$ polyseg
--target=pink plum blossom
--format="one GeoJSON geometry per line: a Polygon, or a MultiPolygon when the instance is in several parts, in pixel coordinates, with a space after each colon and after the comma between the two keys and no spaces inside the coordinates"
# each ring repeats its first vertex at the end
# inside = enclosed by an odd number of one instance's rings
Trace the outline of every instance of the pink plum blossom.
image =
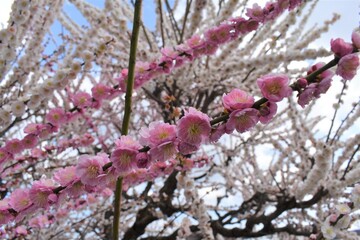
{"type": "MultiPolygon", "coordinates": [[[[148,174],[148,170],[146,169],[142,169],[142,168],[140,169],[135,170],[137,171],[132,171],[128,173],[124,179],[124,185],[127,186],[132,186],[140,183],[146,180],[148,174]]],[[[152,167],[152,165],[149,166],[152,167]]]]}
{"type": "Polygon", "coordinates": [[[97,84],[91,89],[92,95],[93,98],[99,101],[104,100],[102,99],[106,99],[110,96],[111,88],[103,84],[97,84]]]}
{"type": "Polygon", "coordinates": [[[305,89],[300,92],[298,100],[298,104],[302,106],[304,109],[305,105],[309,104],[311,100],[315,99],[320,97],[320,94],[326,93],[329,88],[330,88],[332,80],[331,78],[326,78],[321,81],[322,82],[316,83],[312,83],[308,85],[305,89]]]}
{"type": "Polygon", "coordinates": [[[159,72],[168,73],[170,73],[175,65],[175,60],[180,53],[174,49],[166,47],[162,49],[161,50],[162,57],[160,59],[160,64],[158,64],[158,68],[159,72]]]}
{"type": "Polygon", "coordinates": [[[246,15],[252,19],[258,22],[264,22],[265,18],[264,12],[262,8],[256,3],[254,3],[252,8],[247,8],[247,10],[246,15]]]}
{"type": "Polygon", "coordinates": [[[108,169],[107,169],[106,173],[103,174],[99,176],[99,183],[100,183],[99,187],[104,188],[104,187],[108,187],[112,189],[115,189],[117,178],[118,180],[119,174],[118,172],[113,166],[108,169]]]}
{"type": "Polygon", "coordinates": [[[181,141],[191,145],[198,145],[208,139],[210,134],[211,128],[210,121],[209,117],[205,114],[199,111],[194,108],[189,108],[189,110],[185,112],[185,116],[181,118],[178,122],[177,127],[177,136],[181,141]]]}
{"type": "Polygon", "coordinates": [[[265,17],[265,21],[268,21],[273,20],[281,14],[282,10],[279,6],[279,4],[277,3],[267,2],[263,10],[264,12],[265,17]]]}
{"type": "Polygon", "coordinates": [[[91,95],[85,92],[80,91],[80,92],[77,93],[72,97],[74,105],[79,108],[83,108],[90,107],[92,104],[92,99],[91,95]]]}
{"type": "Polygon", "coordinates": [[[175,58],[176,64],[175,62],[175,67],[178,67],[182,65],[186,62],[189,61],[193,61],[194,59],[193,53],[193,49],[192,49],[187,45],[189,44],[183,43],[185,44],[181,44],[176,47],[175,47],[177,51],[182,52],[175,58]]]}
{"type": "Polygon", "coordinates": [[[46,116],[46,120],[50,123],[55,126],[58,126],[64,124],[67,120],[66,114],[64,110],[61,108],[54,108],[53,110],[52,108],[46,116]]]}
{"type": "Polygon", "coordinates": [[[76,176],[80,178],[81,182],[86,185],[92,186],[96,186],[99,182],[98,176],[103,173],[103,166],[110,161],[107,155],[103,153],[100,153],[95,156],[88,155],[84,155],[80,156],[79,161],[76,167],[76,176]]]}
{"type": "Polygon", "coordinates": [[[146,74],[148,71],[150,67],[149,64],[150,63],[138,61],[137,60],[135,68],[135,72],[137,76],[146,74]]]}
{"type": "Polygon", "coordinates": [[[315,98],[314,95],[314,94],[316,90],[316,84],[314,83],[312,83],[303,90],[299,95],[298,100],[298,104],[302,107],[303,107],[304,109],[305,105],[309,104],[311,100],[315,98]]]}
{"type": "Polygon", "coordinates": [[[11,195],[9,202],[9,204],[15,211],[19,212],[29,207],[32,203],[29,197],[29,190],[27,189],[16,189],[11,195]]]}
{"type": "Polygon", "coordinates": [[[331,43],[331,49],[337,57],[343,58],[342,57],[351,53],[352,53],[353,49],[353,47],[351,43],[348,43],[344,41],[344,40],[340,38],[335,38],[337,39],[331,39],[330,45],[331,43]]]}
{"type": "Polygon", "coordinates": [[[33,148],[37,145],[38,141],[38,137],[34,134],[29,134],[25,136],[22,140],[23,147],[29,149],[33,148]]]}
{"type": "Polygon", "coordinates": [[[29,192],[29,197],[31,201],[36,207],[43,208],[48,208],[49,204],[53,203],[54,201],[53,194],[54,196],[53,190],[55,189],[55,185],[53,181],[50,179],[42,179],[34,182],[32,187],[29,192]]]}
{"type": "Polygon", "coordinates": [[[130,136],[126,136],[128,135],[124,136],[121,136],[119,140],[118,138],[115,142],[116,148],[126,148],[134,150],[137,150],[141,148],[141,145],[130,136]]]}
{"type": "Polygon", "coordinates": [[[271,102],[278,102],[282,100],[283,98],[288,97],[291,95],[292,91],[288,84],[289,84],[289,79],[286,75],[278,74],[269,74],[257,79],[257,83],[264,97],[268,99],[271,102]]]}
{"type": "MultiPolygon", "coordinates": [[[[309,84],[307,80],[304,78],[300,78],[297,82],[299,87],[305,89],[299,91],[298,102],[303,108],[312,100],[320,97],[320,94],[326,93],[329,88],[330,88],[332,80],[332,78],[334,74],[331,70],[326,70],[319,74],[318,74],[313,82],[309,84]]],[[[322,62],[319,62],[311,67],[307,73],[309,75],[321,68],[326,64],[322,62]]]]}
{"type": "Polygon", "coordinates": [[[71,167],[66,167],[55,172],[54,175],[54,180],[60,184],[62,186],[67,186],[71,183],[78,180],[79,179],[76,174],[76,167],[74,166],[69,166],[71,167]]]}
{"type": "Polygon", "coordinates": [[[7,141],[5,146],[5,150],[12,154],[20,153],[23,149],[24,150],[23,142],[21,140],[17,139],[15,139],[7,141]]]}
{"type": "Polygon", "coordinates": [[[122,174],[128,172],[133,169],[137,166],[136,156],[138,153],[141,146],[138,142],[134,140],[129,136],[121,136],[121,138],[115,141],[116,146],[115,150],[111,155],[110,159],[113,163],[114,168],[118,171],[117,172],[122,174]]]}
{"type": "Polygon", "coordinates": [[[31,123],[27,125],[24,129],[24,133],[31,134],[39,135],[42,130],[46,128],[46,124],[39,124],[31,123]]]}
{"type": "Polygon", "coordinates": [[[200,45],[194,48],[194,55],[198,56],[199,55],[214,55],[218,48],[218,45],[212,42],[206,41],[200,45]]]}
{"type": "Polygon", "coordinates": [[[352,40],[353,45],[356,49],[360,49],[360,32],[356,31],[353,31],[352,34],[351,38],[352,40]]]}
{"type": "Polygon", "coordinates": [[[45,152],[39,148],[34,148],[32,149],[31,150],[31,156],[35,158],[42,158],[46,156],[46,152],[45,152]]]}
{"type": "Polygon", "coordinates": [[[314,96],[317,98],[321,97],[320,96],[320,94],[322,94],[326,93],[329,88],[330,88],[332,81],[332,79],[331,78],[328,78],[324,79],[320,82],[316,84],[316,89],[314,93],[314,96]]]}
{"type": "Polygon", "coordinates": [[[226,133],[226,124],[222,124],[216,127],[217,128],[212,128],[211,133],[209,139],[210,142],[217,142],[221,137],[222,136],[226,133]]]}
{"type": "Polygon", "coordinates": [[[257,21],[251,19],[247,21],[246,26],[247,31],[250,32],[256,30],[258,28],[259,24],[257,21]]]}
{"type": "Polygon", "coordinates": [[[257,29],[259,25],[259,23],[258,21],[251,18],[247,20],[241,17],[235,17],[237,18],[233,18],[229,19],[230,24],[233,28],[235,30],[231,33],[233,39],[236,38],[242,34],[247,34],[247,33],[257,29]]]}
{"type": "Polygon", "coordinates": [[[186,41],[186,42],[190,48],[194,48],[202,44],[203,42],[203,41],[199,35],[193,35],[193,36],[186,41]]]}
{"type": "Polygon", "coordinates": [[[170,174],[173,170],[172,165],[168,164],[170,163],[162,162],[154,162],[154,164],[152,164],[149,170],[150,174],[153,174],[153,176],[162,176],[166,174],[170,174]]]}
{"type": "Polygon", "coordinates": [[[338,64],[338,66],[336,70],[336,74],[341,76],[343,79],[350,80],[356,75],[357,69],[359,65],[359,58],[357,54],[350,54],[341,58],[338,64]]]}
{"type": "Polygon", "coordinates": [[[205,43],[205,41],[198,35],[193,35],[191,38],[186,41],[186,43],[192,50],[192,56],[195,58],[202,54],[200,50],[199,50],[205,43]]]}
{"type": "Polygon", "coordinates": [[[151,148],[159,145],[165,142],[172,141],[174,141],[176,137],[176,126],[168,124],[168,123],[157,122],[154,122],[150,123],[149,128],[142,128],[140,131],[140,140],[139,140],[141,144],[151,147],[151,148]]]}
{"type": "Polygon", "coordinates": [[[256,125],[256,124],[259,120],[259,112],[257,109],[251,108],[246,108],[248,109],[238,110],[234,111],[230,113],[229,118],[229,119],[226,124],[226,127],[228,131],[233,131],[235,128],[238,132],[242,133],[249,130],[256,125]]]}
{"type": "Polygon", "coordinates": [[[246,92],[239,89],[233,89],[230,93],[226,94],[223,95],[222,100],[223,104],[226,109],[230,111],[239,110],[251,107],[254,103],[254,98],[246,92]]]}
{"type": "Polygon", "coordinates": [[[160,144],[151,148],[149,151],[150,156],[152,160],[163,161],[167,160],[173,157],[178,151],[177,142],[172,140],[173,141],[168,141],[160,144]]]}
{"type": "Polygon", "coordinates": [[[271,121],[271,120],[276,113],[277,111],[277,105],[276,103],[267,101],[267,102],[261,105],[260,104],[259,111],[259,121],[264,124],[265,124],[271,121]]]}
{"type": "Polygon", "coordinates": [[[70,196],[75,198],[79,196],[84,192],[85,188],[84,184],[81,181],[77,180],[79,181],[75,181],[69,185],[68,185],[64,191],[66,193],[70,196]]]}
{"type": "MultiPolygon", "coordinates": [[[[328,69],[324,71],[316,76],[316,82],[320,82],[325,79],[332,78],[334,75],[333,71],[332,71],[328,69]]],[[[309,75],[314,72],[326,65],[325,64],[324,62],[319,62],[312,66],[311,67],[308,71],[307,74],[309,75]]]]}
{"type": "Polygon", "coordinates": [[[121,147],[117,147],[112,153],[110,159],[113,164],[114,168],[120,173],[124,173],[128,172],[133,169],[137,166],[136,156],[139,150],[135,150],[130,148],[121,147]]]}
{"type": "Polygon", "coordinates": [[[233,28],[229,25],[225,24],[221,24],[220,26],[213,28],[210,29],[204,33],[205,39],[215,44],[222,44],[230,40],[230,36],[231,36],[230,32],[232,29],[233,28]]]}
{"type": "Polygon", "coordinates": [[[198,150],[199,150],[200,146],[200,144],[198,145],[192,145],[185,142],[180,142],[178,146],[178,149],[181,154],[185,155],[190,154],[198,150]]]}
{"type": "Polygon", "coordinates": [[[235,18],[231,18],[229,21],[231,25],[234,29],[235,30],[232,34],[232,38],[236,38],[237,37],[241,34],[244,34],[248,32],[247,25],[248,21],[245,19],[241,17],[237,17],[235,18]]]}

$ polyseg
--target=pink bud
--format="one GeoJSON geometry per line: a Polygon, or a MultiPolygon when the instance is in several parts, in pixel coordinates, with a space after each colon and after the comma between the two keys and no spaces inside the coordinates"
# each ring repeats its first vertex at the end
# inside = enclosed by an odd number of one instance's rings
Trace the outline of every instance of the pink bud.
{"type": "Polygon", "coordinates": [[[305,78],[301,78],[297,80],[297,83],[300,88],[305,88],[308,84],[307,80],[305,78]]]}
{"type": "Polygon", "coordinates": [[[351,53],[352,53],[353,48],[352,44],[346,42],[342,39],[340,38],[336,38],[338,39],[332,39],[331,42],[331,49],[337,57],[341,57],[340,58],[351,53]]]}
{"type": "Polygon", "coordinates": [[[336,214],[331,214],[329,217],[329,221],[330,225],[331,223],[335,223],[337,221],[338,215],[336,214]]]}

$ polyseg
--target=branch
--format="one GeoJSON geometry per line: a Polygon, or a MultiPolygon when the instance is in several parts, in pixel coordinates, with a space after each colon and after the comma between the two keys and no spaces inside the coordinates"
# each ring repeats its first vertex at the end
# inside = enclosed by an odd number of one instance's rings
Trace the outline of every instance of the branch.
{"type": "MultiPolygon", "coordinates": [[[[135,71],[136,55],[140,24],[141,22],[141,10],[142,0],[136,0],[135,4],[135,8],[133,24],[133,29],[131,39],[128,76],[127,83],[125,101],[125,111],[121,131],[121,135],[127,135],[130,121],[131,109],[132,100],[132,96],[134,81],[135,71]]],[[[119,177],[116,182],[115,198],[114,207],[113,233],[113,239],[115,240],[119,239],[119,231],[120,209],[121,202],[122,182],[123,178],[119,177]]]]}

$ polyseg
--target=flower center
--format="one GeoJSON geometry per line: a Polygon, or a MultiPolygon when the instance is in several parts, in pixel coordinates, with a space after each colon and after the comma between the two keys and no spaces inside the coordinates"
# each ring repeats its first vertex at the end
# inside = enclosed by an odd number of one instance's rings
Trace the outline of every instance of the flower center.
{"type": "Polygon", "coordinates": [[[55,120],[59,120],[60,119],[60,115],[56,113],[54,114],[53,115],[53,119],[55,120]]]}
{"type": "Polygon", "coordinates": [[[243,124],[247,123],[248,119],[249,118],[245,115],[240,115],[242,116],[237,117],[237,121],[239,124],[243,124]]]}
{"type": "Polygon", "coordinates": [[[20,205],[23,207],[27,206],[29,202],[29,200],[27,199],[23,199],[20,201],[20,205]]]}
{"type": "Polygon", "coordinates": [[[80,105],[81,104],[84,104],[86,102],[86,98],[85,97],[81,97],[79,100],[80,105]]]}
{"type": "Polygon", "coordinates": [[[194,124],[191,124],[188,130],[189,135],[190,135],[194,136],[199,134],[200,130],[198,125],[194,124]]]}
{"type": "Polygon", "coordinates": [[[121,165],[125,165],[125,166],[129,165],[131,161],[131,156],[130,158],[129,154],[125,153],[120,156],[120,161],[121,165]]]}
{"type": "Polygon", "coordinates": [[[281,86],[277,84],[273,84],[271,85],[267,88],[270,93],[273,94],[278,94],[281,88],[281,86]]]}
{"type": "Polygon", "coordinates": [[[159,134],[159,138],[162,140],[168,137],[168,133],[166,132],[162,132],[159,134]]]}
{"type": "Polygon", "coordinates": [[[97,175],[98,169],[96,166],[92,165],[90,166],[89,166],[87,170],[88,170],[89,175],[96,176],[97,175]]]}

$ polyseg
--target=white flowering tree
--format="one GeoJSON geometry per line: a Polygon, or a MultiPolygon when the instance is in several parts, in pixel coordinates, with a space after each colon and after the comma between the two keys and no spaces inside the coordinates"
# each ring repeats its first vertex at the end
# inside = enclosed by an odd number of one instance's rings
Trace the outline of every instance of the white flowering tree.
{"type": "Polygon", "coordinates": [[[327,46],[315,49],[308,47],[338,19],[338,15],[307,31],[305,27],[317,1],[281,0],[258,5],[247,1],[169,0],[142,1],[104,0],[102,6],[94,6],[83,0],[15,0],[12,5],[10,18],[0,33],[0,171],[0,234],[4,239],[233,239],[247,237],[275,236],[281,239],[297,239],[301,237],[316,239],[359,239],[355,231],[360,203],[360,175],[359,94],[345,102],[347,89],[359,86],[355,77],[359,63],[360,33],[354,31],[344,40],[335,36],[327,46]],[[320,102],[329,89],[337,94],[336,98],[320,102]],[[330,113],[325,117],[318,114],[319,105],[330,113]],[[152,12],[156,12],[155,26],[151,26],[152,12]]]}

